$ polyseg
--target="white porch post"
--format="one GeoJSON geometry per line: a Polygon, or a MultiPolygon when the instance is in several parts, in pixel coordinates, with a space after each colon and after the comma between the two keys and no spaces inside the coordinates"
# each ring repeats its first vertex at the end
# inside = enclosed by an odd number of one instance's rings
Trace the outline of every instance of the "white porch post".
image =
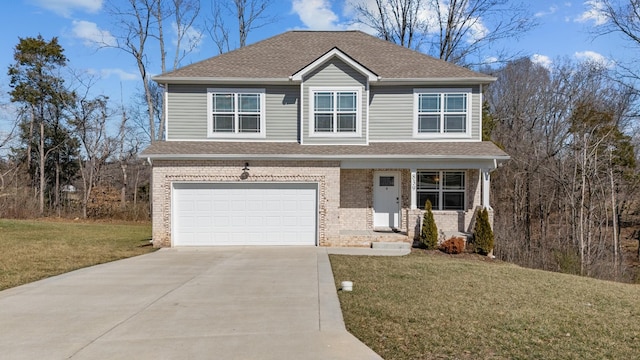
{"type": "Polygon", "coordinates": [[[417,209],[417,199],[416,195],[417,183],[417,171],[414,167],[410,169],[411,175],[411,184],[410,205],[410,209],[417,209]]]}
{"type": "Polygon", "coordinates": [[[490,173],[489,169],[481,169],[482,183],[482,205],[484,208],[491,209],[490,202],[490,173]]]}

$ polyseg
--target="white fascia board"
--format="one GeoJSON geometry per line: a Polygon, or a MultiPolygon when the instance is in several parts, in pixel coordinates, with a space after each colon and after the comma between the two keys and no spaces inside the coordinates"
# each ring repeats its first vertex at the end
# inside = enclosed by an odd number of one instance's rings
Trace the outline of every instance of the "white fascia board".
{"type": "Polygon", "coordinates": [[[401,161],[397,160],[394,161],[381,159],[379,160],[345,160],[341,161],[341,169],[369,169],[373,168],[396,169],[419,169],[423,170],[428,169],[448,170],[461,169],[486,169],[491,171],[495,169],[495,162],[490,159],[421,159],[419,160],[413,159],[401,161]]]}
{"type": "Polygon", "coordinates": [[[486,78],[488,77],[453,77],[451,78],[380,78],[377,83],[380,85],[436,85],[440,86],[445,85],[467,85],[490,84],[498,79],[494,77],[486,78]]]}
{"type": "Polygon", "coordinates": [[[245,84],[251,84],[255,85],[268,84],[288,84],[293,81],[288,77],[276,78],[230,78],[208,77],[169,77],[157,76],[152,78],[152,80],[159,83],[168,84],[245,84]]]}
{"type": "Polygon", "coordinates": [[[366,68],[337,48],[334,48],[323,55],[291,76],[290,79],[294,81],[302,81],[304,76],[311,72],[332,58],[335,57],[346,63],[360,73],[367,77],[369,82],[374,82],[379,80],[379,76],[366,68]]]}
{"type": "Polygon", "coordinates": [[[250,159],[271,160],[328,160],[351,161],[364,161],[375,162],[376,160],[391,161],[444,161],[480,161],[484,162],[487,161],[491,164],[503,162],[509,160],[510,156],[498,156],[482,155],[478,156],[468,155],[454,155],[450,156],[442,155],[418,155],[414,154],[400,155],[320,155],[298,154],[144,154],[145,157],[158,160],[203,160],[207,159],[224,160],[250,159]]]}

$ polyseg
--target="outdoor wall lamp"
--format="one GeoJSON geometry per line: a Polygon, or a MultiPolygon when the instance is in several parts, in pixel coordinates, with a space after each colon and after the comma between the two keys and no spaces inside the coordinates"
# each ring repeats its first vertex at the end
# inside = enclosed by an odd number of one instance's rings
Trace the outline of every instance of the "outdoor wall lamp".
{"type": "Polygon", "coordinates": [[[244,166],[242,169],[243,172],[242,173],[240,176],[240,179],[244,180],[248,178],[249,176],[249,163],[247,162],[245,162],[244,166]]]}

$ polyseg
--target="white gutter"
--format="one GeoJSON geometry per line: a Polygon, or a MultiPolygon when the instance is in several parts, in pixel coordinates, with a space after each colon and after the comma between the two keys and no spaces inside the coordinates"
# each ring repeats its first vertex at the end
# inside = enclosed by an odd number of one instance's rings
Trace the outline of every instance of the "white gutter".
{"type": "Polygon", "coordinates": [[[505,161],[510,159],[510,156],[499,155],[495,156],[485,155],[478,156],[466,155],[418,155],[414,154],[408,155],[406,154],[402,155],[323,155],[301,154],[146,154],[148,159],[176,160],[197,159],[252,159],[273,160],[292,159],[315,160],[326,160],[373,159],[408,160],[414,159],[421,160],[427,159],[432,160],[467,160],[471,159],[480,160],[493,160],[497,167],[497,160],[505,161]]]}

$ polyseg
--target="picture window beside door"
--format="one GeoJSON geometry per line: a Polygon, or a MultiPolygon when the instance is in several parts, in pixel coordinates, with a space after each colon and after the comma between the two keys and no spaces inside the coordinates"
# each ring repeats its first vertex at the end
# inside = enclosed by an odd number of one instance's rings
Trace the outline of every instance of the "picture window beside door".
{"type": "Polygon", "coordinates": [[[394,186],[394,181],[395,177],[393,176],[380,176],[379,181],[379,186],[394,186]]]}

